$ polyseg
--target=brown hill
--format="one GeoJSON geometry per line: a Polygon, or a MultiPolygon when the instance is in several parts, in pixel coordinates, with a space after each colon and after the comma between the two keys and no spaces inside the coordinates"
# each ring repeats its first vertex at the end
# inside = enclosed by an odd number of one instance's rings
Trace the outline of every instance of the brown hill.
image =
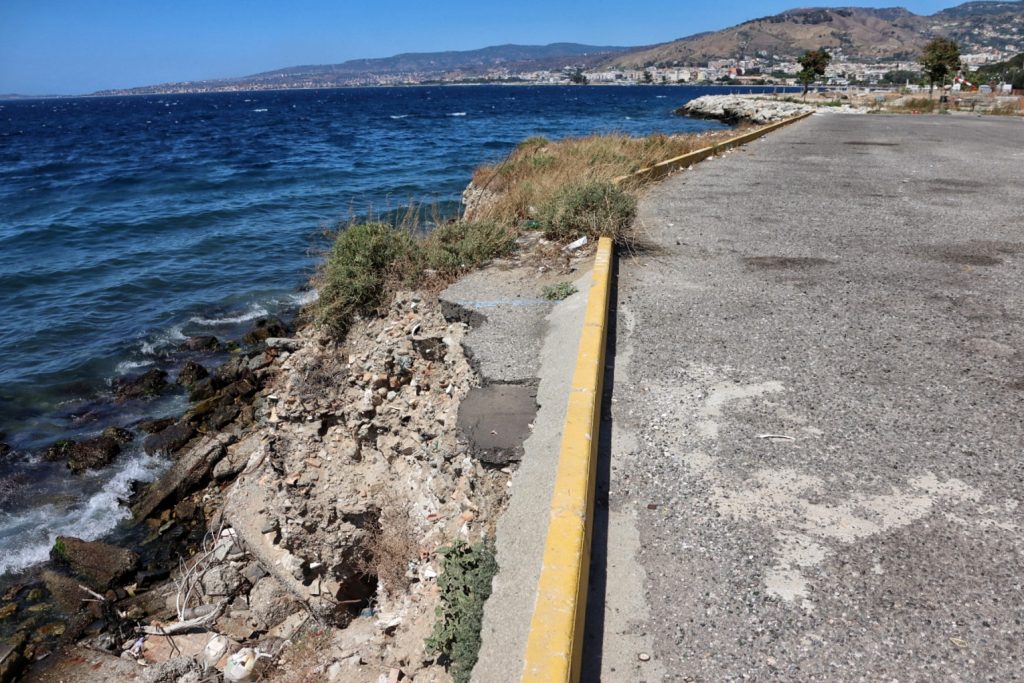
{"type": "Polygon", "coordinates": [[[919,16],[901,8],[876,9],[866,8],[809,8],[792,10],[776,15],[752,20],[718,32],[700,34],[619,56],[609,61],[609,65],[631,68],[660,65],[701,64],[713,59],[766,57],[793,58],[805,50],[824,47],[849,59],[867,61],[913,59],[930,38],[941,35],[951,37],[959,42],[964,53],[983,47],[997,47],[1004,49],[1007,44],[1024,43],[1024,1],[1011,2],[972,2],[928,16],[919,16]]]}

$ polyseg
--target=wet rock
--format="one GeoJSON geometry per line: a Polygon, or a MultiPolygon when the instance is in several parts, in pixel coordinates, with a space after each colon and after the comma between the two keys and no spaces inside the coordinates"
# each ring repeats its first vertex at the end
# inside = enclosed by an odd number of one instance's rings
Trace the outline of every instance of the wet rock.
{"type": "Polygon", "coordinates": [[[239,415],[240,409],[231,396],[225,395],[218,395],[195,404],[185,418],[192,424],[198,426],[202,431],[210,432],[222,429],[239,415]]]}
{"type": "Polygon", "coordinates": [[[289,333],[287,326],[278,318],[274,316],[265,318],[261,318],[255,321],[253,328],[243,337],[243,343],[250,345],[257,344],[271,337],[279,338],[286,337],[289,333]]]}
{"type": "Polygon", "coordinates": [[[136,425],[139,430],[147,434],[152,434],[162,431],[176,422],[176,418],[170,417],[165,418],[160,418],[142,421],[136,425]]]}
{"type": "Polygon", "coordinates": [[[132,551],[99,541],[88,541],[68,536],[58,536],[50,554],[52,561],[66,565],[76,574],[87,580],[97,589],[106,589],[134,570],[140,557],[132,551]]]}
{"type": "Polygon", "coordinates": [[[105,435],[76,444],[69,456],[67,464],[70,470],[75,473],[80,473],[88,469],[96,469],[107,465],[121,452],[121,444],[111,437],[105,435]]]}
{"type": "Polygon", "coordinates": [[[160,394],[168,385],[166,371],[154,368],[139,376],[115,380],[113,390],[116,397],[123,400],[132,399],[152,398],[160,394]]]}
{"type": "Polygon", "coordinates": [[[133,507],[133,513],[138,520],[148,516],[167,500],[182,496],[188,493],[208,478],[214,467],[224,454],[225,448],[230,439],[227,435],[206,436],[191,448],[182,453],[174,465],[157,480],[150,485],[140,499],[133,507]]]}
{"type": "Polygon", "coordinates": [[[112,439],[122,446],[130,444],[134,439],[134,434],[127,429],[114,426],[110,426],[103,430],[101,436],[112,439]]]}
{"type": "Polygon", "coordinates": [[[243,378],[225,387],[222,393],[226,396],[243,399],[251,397],[257,390],[253,382],[246,378],[243,378]]]}
{"type": "Polygon", "coordinates": [[[110,436],[101,436],[80,442],[68,439],[59,440],[50,446],[43,454],[43,459],[52,462],[64,460],[73,473],[79,473],[87,469],[92,469],[102,467],[110,463],[121,451],[121,445],[116,439],[110,436]]]}
{"type": "Polygon", "coordinates": [[[215,351],[219,350],[221,345],[217,337],[210,335],[197,335],[187,338],[182,344],[182,349],[188,351],[196,352],[205,351],[215,351]]]}
{"type": "Polygon", "coordinates": [[[202,401],[210,398],[216,396],[220,388],[223,387],[223,383],[215,377],[206,377],[195,382],[189,387],[189,397],[190,401],[195,402],[202,401]]]}
{"type": "Polygon", "coordinates": [[[22,653],[26,638],[25,633],[17,633],[8,640],[0,643],[0,683],[10,683],[17,679],[18,676],[26,663],[22,653]]]}
{"type": "Polygon", "coordinates": [[[191,360],[185,363],[179,371],[175,381],[177,384],[186,387],[191,387],[199,381],[209,376],[209,374],[205,367],[191,360]]]}
{"type": "Polygon", "coordinates": [[[13,448],[8,444],[0,441],[0,461],[2,461],[13,453],[13,448]]]}
{"type": "Polygon", "coordinates": [[[246,380],[255,386],[257,382],[256,376],[252,370],[248,368],[249,359],[245,356],[240,355],[235,357],[218,368],[214,374],[214,376],[219,388],[228,386],[243,380],[246,380]]]}
{"type": "Polygon", "coordinates": [[[0,607],[0,621],[4,621],[8,619],[12,616],[17,612],[18,606],[16,602],[10,602],[0,607]]]}
{"type": "Polygon", "coordinates": [[[148,455],[162,454],[166,455],[178,450],[186,445],[196,432],[193,426],[183,421],[175,423],[159,432],[146,437],[143,442],[143,448],[148,455]]]}

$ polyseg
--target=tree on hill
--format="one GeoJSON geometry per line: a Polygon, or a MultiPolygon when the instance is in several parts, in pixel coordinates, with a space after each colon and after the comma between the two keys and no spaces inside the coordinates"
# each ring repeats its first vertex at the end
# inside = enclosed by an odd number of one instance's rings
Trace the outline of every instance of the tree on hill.
{"type": "Polygon", "coordinates": [[[926,44],[918,61],[922,66],[929,83],[929,95],[931,96],[936,82],[942,83],[949,74],[958,72],[960,68],[960,53],[958,45],[950,39],[940,37],[932,40],[926,44]]]}
{"type": "Polygon", "coordinates": [[[824,48],[806,52],[800,56],[797,60],[802,69],[797,75],[797,79],[803,86],[802,96],[806,96],[809,86],[820,77],[824,75],[832,57],[824,48]]]}

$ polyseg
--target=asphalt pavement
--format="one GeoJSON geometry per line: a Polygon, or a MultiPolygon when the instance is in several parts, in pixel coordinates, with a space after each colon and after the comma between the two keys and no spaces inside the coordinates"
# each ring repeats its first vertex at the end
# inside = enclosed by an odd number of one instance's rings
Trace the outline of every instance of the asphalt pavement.
{"type": "Polygon", "coordinates": [[[620,259],[608,388],[609,424],[598,507],[584,679],[633,681],[1010,681],[1024,679],[1024,141],[1024,119],[1002,117],[818,115],[661,182],[641,203],[639,220],[644,247],[620,259]]]}

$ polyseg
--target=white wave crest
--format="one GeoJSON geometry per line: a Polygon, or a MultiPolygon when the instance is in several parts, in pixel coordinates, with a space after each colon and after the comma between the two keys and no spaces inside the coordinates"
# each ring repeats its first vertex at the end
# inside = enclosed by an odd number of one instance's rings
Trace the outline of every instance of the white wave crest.
{"type": "Polygon", "coordinates": [[[295,305],[304,306],[318,301],[319,297],[319,291],[312,289],[307,291],[292,295],[291,300],[295,305]]]}
{"type": "Polygon", "coordinates": [[[18,571],[46,560],[57,535],[69,535],[88,540],[94,540],[112,531],[118,523],[130,516],[129,510],[120,503],[130,495],[132,481],[152,481],[166,465],[166,461],[138,453],[110,468],[93,473],[93,478],[110,478],[101,489],[79,504],[62,509],[54,505],[45,505],[29,510],[20,510],[15,513],[0,512],[0,574],[18,571]]]}
{"type": "Polygon", "coordinates": [[[266,108],[258,108],[251,111],[260,113],[264,112],[266,112],[269,110],[266,108]]]}
{"type": "Polygon", "coordinates": [[[126,360],[117,364],[114,371],[119,375],[125,375],[129,373],[133,370],[149,366],[153,364],[153,360],[142,360],[138,361],[126,360]]]}
{"type": "Polygon", "coordinates": [[[241,323],[268,315],[268,311],[262,306],[258,305],[253,305],[246,311],[236,316],[229,316],[221,318],[214,318],[192,317],[190,321],[196,324],[206,326],[216,326],[241,323]]]}
{"type": "Polygon", "coordinates": [[[407,118],[410,115],[406,114],[401,114],[403,115],[390,115],[389,118],[396,120],[407,118]]]}
{"type": "Polygon", "coordinates": [[[467,113],[465,112],[453,112],[446,115],[453,117],[463,117],[467,115],[467,113]]]}
{"type": "Polygon", "coordinates": [[[175,325],[164,332],[156,335],[152,338],[141,343],[140,350],[143,354],[150,355],[157,355],[159,351],[170,346],[173,346],[187,338],[183,333],[180,325],[175,325]]]}

